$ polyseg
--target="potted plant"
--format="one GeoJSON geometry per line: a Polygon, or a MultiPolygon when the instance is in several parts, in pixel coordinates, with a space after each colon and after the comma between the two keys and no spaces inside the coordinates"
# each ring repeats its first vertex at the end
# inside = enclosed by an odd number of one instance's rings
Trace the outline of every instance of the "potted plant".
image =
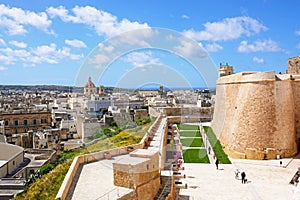
{"type": "Polygon", "coordinates": [[[131,152],[135,150],[132,146],[128,146],[127,149],[128,152],[131,152]]]}
{"type": "Polygon", "coordinates": [[[154,136],[152,133],[149,133],[148,136],[148,140],[151,141],[153,140],[154,136]]]}
{"type": "Polygon", "coordinates": [[[109,151],[105,151],[104,154],[104,158],[107,159],[111,159],[112,157],[112,156],[109,151]]]}
{"type": "Polygon", "coordinates": [[[151,142],[150,141],[148,137],[145,141],[145,146],[149,147],[151,142]]]}

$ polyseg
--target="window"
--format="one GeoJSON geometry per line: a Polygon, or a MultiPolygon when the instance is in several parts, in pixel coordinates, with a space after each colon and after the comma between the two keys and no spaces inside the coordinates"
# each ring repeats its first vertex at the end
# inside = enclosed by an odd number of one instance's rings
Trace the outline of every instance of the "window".
{"type": "Polygon", "coordinates": [[[33,124],[36,125],[37,123],[36,119],[33,119],[33,124]]]}
{"type": "Polygon", "coordinates": [[[13,165],[15,165],[15,161],[13,161],[13,165]]]}
{"type": "Polygon", "coordinates": [[[15,120],[14,123],[17,127],[18,124],[18,120],[15,120]]]}
{"type": "Polygon", "coordinates": [[[5,124],[6,126],[9,125],[9,121],[7,120],[5,120],[5,124]]]}
{"type": "Polygon", "coordinates": [[[24,125],[27,125],[28,123],[27,119],[26,118],[23,122],[24,125]]]}
{"type": "Polygon", "coordinates": [[[47,119],[46,118],[42,118],[41,121],[41,123],[47,123],[47,119]]]}

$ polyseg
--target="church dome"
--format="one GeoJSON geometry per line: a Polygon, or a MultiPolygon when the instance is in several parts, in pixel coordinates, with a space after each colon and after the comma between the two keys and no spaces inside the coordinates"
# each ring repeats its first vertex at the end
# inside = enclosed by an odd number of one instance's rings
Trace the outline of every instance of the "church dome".
{"type": "Polygon", "coordinates": [[[84,87],[87,88],[95,88],[95,86],[93,82],[91,81],[91,77],[89,77],[88,81],[85,85],[84,87]]]}

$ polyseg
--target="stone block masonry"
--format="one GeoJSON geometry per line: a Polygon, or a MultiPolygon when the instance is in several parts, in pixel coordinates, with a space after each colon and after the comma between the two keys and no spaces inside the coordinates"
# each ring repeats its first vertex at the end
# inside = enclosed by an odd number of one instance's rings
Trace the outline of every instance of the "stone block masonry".
{"type": "Polygon", "coordinates": [[[300,89],[296,86],[300,83],[300,79],[277,75],[273,72],[259,72],[255,73],[240,73],[219,78],[217,82],[216,95],[216,101],[212,126],[213,130],[219,138],[226,152],[232,157],[236,158],[244,157],[250,159],[275,159],[277,154],[283,157],[289,157],[294,156],[297,152],[297,140],[296,136],[299,131],[294,128],[300,127],[298,118],[300,117],[300,108],[296,102],[300,101],[294,97],[300,97],[300,89]]]}
{"type": "Polygon", "coordinates": [[[114,185],[122,187],[130,188],[135,190],[136,194],[136,199],[142,199],[140,200],[149,199],[153,199],[157,193],[159,189],[160,185],[159,162],[159,158],[158,151],[142,149],[137,149],[129,154],[123,159],[113,163],[114,185]]]}

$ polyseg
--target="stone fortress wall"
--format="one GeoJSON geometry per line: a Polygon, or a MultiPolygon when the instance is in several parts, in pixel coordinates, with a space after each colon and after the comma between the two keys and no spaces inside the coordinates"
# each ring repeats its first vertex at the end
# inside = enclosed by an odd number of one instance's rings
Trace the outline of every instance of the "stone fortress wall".
{"type": "MultiPolygon", "coordinates": [[[[233,158],[262,159],[274,159],[279,155],[282,157],[290,157],[297,154],[297,146],[300,135],[300,75],[290,74],[276,74],[273,72],[244,72],[227,76],[220,77],[217,82],[216,93],[216,100],[212,127],[214,131],[219,138],[226,152],[233,158]]],[[[294,68],[300,68],[298,65],[291,66],[289,64],[287,73],[290,71],[298,71],[294,68]]],[[[289,63],[295,63],[289,60],[289,63]]],[[[298,57],[293,59],[300,59],[298,57]]]]}

